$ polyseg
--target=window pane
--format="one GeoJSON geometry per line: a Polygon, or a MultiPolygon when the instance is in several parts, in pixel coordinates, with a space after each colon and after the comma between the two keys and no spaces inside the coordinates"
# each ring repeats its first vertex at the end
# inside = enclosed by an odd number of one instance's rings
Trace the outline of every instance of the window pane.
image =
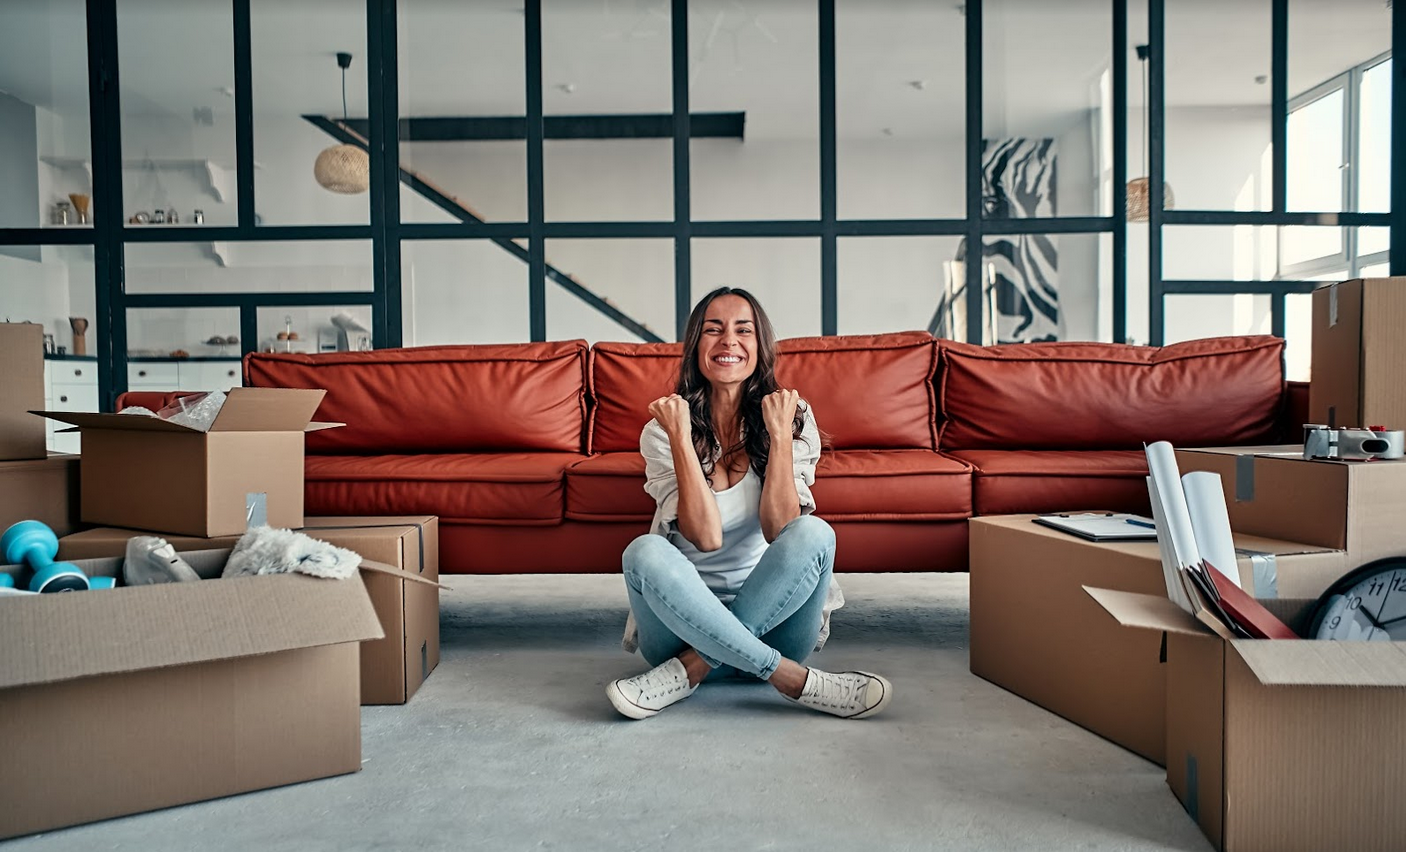
{"type": "Polygon", "coordinates": [[[238,308],[134,308],[127,311],[127,356],[136,363],[129,363],[128,388],[135,390],[185,390],[175,370],[154,369],[135,365],[155,362],[141,359],[157,359],[161,362],[192,359],[223,358],[237,365],[240,357],[242,342],[238,342],[240,327],[240,313],[238,308]],[[215,338],[226,340],[233,336],[237,342],[232,345],[211,343],[215,338]]]}
{"type": "Polygon", "coordinates": [[[1290,381],[1309,381],[1311,376],[1312,300],[1311,294],[1286,294],[1285,299],[1285,378],[1290,381]]]}
{"type": "MultiPolygon", "coordinates": [[[[1176,208],[1191,210],[1270,210],[1272,201],[1270,152],[1271,132],[1271,0],[1238,0],[1233,9],[1225,5],[1168,3],[1165,10],[1166,70],[1166,181],[1171,185],[1176,208]]],[[[1140,81],[1130,81],[1130,100],[1141,104],[1140,81]]],[[[1140,4],[1130,4],[1131,17],[1140,4]]],[[[1130,123],[1138,114],[1130,107],[1130,123]]]]}
{"type": "Polygon", "coordinates": [[[1066,0],[1056,6],[1036,0],[990,0],[983,4],[983,158],[985,214],[993,218],[1019,218],[1035,216],[1084,216],[1102,213],[1098,177],[1103,166],[1098,119],[1104,100],[1103,82],[1111,63],[1112,6],[1105,0],[1066,0]]]}
{"type": "Polygon", "coordinates": [[[1344,258],[1344,229],[1330,227],[1288,226],[1281,229],[1280,237],[1281,253],[1281,269],[1300,263],[1327,258],[1338,260],[1344,258]]]}
{"type": "Polygon", "coordinates": [[[545,0],[542,11],[543,112],[547,119],[543,153],[546,218],[550,220],[667,220],[673,218],[672,138],[637,138],[639,116],[656,115],[670,129],[672,104],[671,27],[668,5],[617,5],[577,0],[545,0]],[[558,119],[564,136],[558,139],[553,119],[558,119]]]}
{"type": "Polygon", "coordinates": [[[412,122],[453,117],[473,119],[450,134],[451,139],[427,138],[434,128],[426,124],[401,126],[400,166],[441,190],[445,198],[432,201],[430,196],[402,186],[401,217],[405,222],[444,222],[478,218],[494,222],[527,220],[525,122],[508,132],[490,120],[507,118],[525,120],[524,20],[520,11],[472,3],[446,3],[441,0],[398,0],[399,104],[402,118],[412,122]]]}
{"type": "Polygon", "coordinates": [[[782,0],[745,4],[728,0],[694,0],[689,6],[690,109],[694,112],[742,112],[745,116],[745,138],[695,138],[690,141],[692,218],[703,220],[763,219],[813,219],[819,216],[818,12],[814,0],[782,0]]]}
{"type": "MultiPolygon", "coordinates": [[[[672,239],[635,239],[631,240],[548,240],[545,248],[548,265],[594,296],[603,298],[632,321],[643,325],[663,340],[674,340],[674,243],[672,239]]],[[[645,339],[549,277],[547,284],[547,338],[552,340],[583,338],[593,343],[600,340],[633,342],[645,339]]]]}
{"type": "MultiPolygon", "coordinates": [[[[435,240],[402,242],[403,343],[408,346],[472,343],[524,342],[530,339],[527,262],[513,250],[491,240],[435,240]]],[[[510,244],[525,254],[525,241],[510,244]]]]}
{"type": "Polygon", "coordinates": [[[1279,273],[1278,259],[1280,229],[1273,227],[1247,226],[1168,226],[1164,228],[1163,259],[1163,278],[1171,280],[1273,280],[1279,273]]]}
{"type": "Polygon", "coordinates": [[[1359,273],[1360,277],[1367,278],[1386,277],[1390,276],[1389,264],[1385,263],[1380,263],[1362,267],[1359,273]]]}
{"type": "Polygon", "coordinates": [[[838,0],[836,7],[837,214],[843,219],[962,218],[965,214],[965,147],[964,18],[955,5],[921,5],[902,0],[838,0]]]}
{"type": "Polygon", "coordinates": [[[691,307],[707,293],[720,286],[740,287],[753,293],[767,312],[779,337],[815,336],[821,334],[820,287],[820,240],[811,238],[709,238],[692,240],[691,307]]]}
{"type": "Polygon", "coordinates": [[[1271,296],[1259,294],[1233,294],[1181,295],[1167,295],[1165,302],[1165,340],[1166,344],[1195,339],[1236,335],[1269,334],[1271,329],[1271,296]]]}
{"type": "Polygon", "coordinates": [[[145,213],[151,223],[169,222],[172,209],[183,226],[192,223],[194,210],[201,210],[206,225],[232,225],[237,223],[232,10],[228,0],[196,0],[174,5],[164,0],[117,0],[118,40],[121,85],[124,221],[145,213]],[[172,56],[172,45],[180,45],[179,56],[172,56]]]}
{"type": "Polygon", "coordinates": [[[258,351],[271,352],[298,352],[309,353],[348,350],[359,351],[371,348],[370,331],[372,324],[372,313],[370,305],[350,305],[346,306],[295,306],[261,307],[257,309],[257,325],[259,332],[258,351]]]}
{"type": "Polygon", "coordinates": [[[126,247],[126,288],[129,293],[318,291],[369,291],[373,289],[372,246],[369,240],[329,241],[130,243],[126,247]]]}
{"type": "MultiPolygon", "coordinates": [[[[368,116],[365,0],[321,0],[317,4],[290,3],[285,0],[250,0],[253,89],[256,221],[265,225],[314,224],[364,224],[369,222],[369,192],[343,193],[324,188],[314,177],[314,165],[323,151],[343,143],[303,117],[311,115],[337,121],[343,118],[342,77],[335,54],[348,51],[354,58],[345,73],[347,111],[354,120],[368,116]]],[[[348,179],[360,175],[369,183],[369,163],[363,154],[348,162],[348,179]]],[[[361,127],[363,139],[370,132],[361,127]]]]}
{"type": "MultiPolygon", "coordinates": [[[[1094,340],[1106,338],[1100,330],[1100,301],[1111,298],[1111,235],[1091,234],[1034,234],[985,237],[986,294],[985,342],[1005,343],[1056,340],[1094,340]]],[[[958,260],[965,260],[965,253],[959,249],[958,260]]]]}
{"type": "Polygon", "coordinates": [[[93,250],[91,246],[0,246],[0,319],[13,322],[32,322],[42,325],[46,334],[51,336],[51,349],[62,346],[69,355],[74,353],[74,332],[68,318],[77,317],[89,320],[84,346],[89,354],[97,351],[93,250]]]}
{"type": "Polygon", "coordinates": [[[1389,59],[1363,72],[1360,94],[1358,173],[1359,210],[1366,212],[1390,212],[1391,136],[1391,71],[1392,63],[1389,59]]]}
{"type": "Polygon", "coordinates": [[[1384,227],[1362,227],[1357,230],[1358,238],[1357,254],[1359,258],[1381,252],[1389,251],[1390,245],[1390,228],[1384,227]]]}
{"type": "Polygon", "coordinates": [[[1338,88],[1293,109],[1288,115],[1287,136],[1287,202],[1289,210],[1306,211],[1339,211],[1344,209],[1345,169],[1344,90],[1338,88]]]}
{"type": "Polygon", "coordinates": [[[944,308],[949,290],[948,281],[962,238],[952,237],[908,237],[840,238],[837,243],[838,279],[838,331],[842,334],[864,334],[919,329],[926,329],[934,333],[945,332],[951,323],[944,308]]]}
{"type": "MultiPolygon", "coordinates": [[[[89,175],[90,141],[85,3],[81,0],[51,0],[39,3],[0,3],[0,191],[0,227],[72,226],[79,223],[69,194],[77,195],[81,204],[93,193],[89,175]]],[[[38,248],[19,252],[37,256],[38,248]]],[[[0,248],[0,252],[14,254],[17,250],[0,248]]]]}

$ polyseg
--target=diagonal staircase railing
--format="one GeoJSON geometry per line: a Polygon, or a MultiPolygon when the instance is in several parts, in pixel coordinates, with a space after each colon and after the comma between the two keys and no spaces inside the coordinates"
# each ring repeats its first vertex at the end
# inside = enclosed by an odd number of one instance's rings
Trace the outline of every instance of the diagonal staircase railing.
{"type": "MultiPolygon", "coordinates": [[[[546,278],[564,288],[589,306],[647,342],[664,342],[649,327],[627,315],[608,299],[597,294],[583,285],[572,276],[547,263],[545,271],[546,278]]],[[[486,223],[485,219],[458,199],[442,190],[422,175],[403,167],[399,169],[401,182],[436,206],[463,222],[486,223]]],[[[353,145],[368,151],[369,141],[340,121],[317,115],[303,115],[304,119],[344,144],[353,145]]],[[[488,237],[491,241],[526,263],[529,259],[528,249],[510,237],[488,237]]]]}

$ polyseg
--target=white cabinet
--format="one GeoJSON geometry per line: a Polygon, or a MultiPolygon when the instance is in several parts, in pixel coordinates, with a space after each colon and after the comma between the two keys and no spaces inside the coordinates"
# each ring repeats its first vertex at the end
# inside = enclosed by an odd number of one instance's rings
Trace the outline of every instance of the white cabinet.
{"type": "MultiPolygon", "coordinates": [[[[85,361],[45,359],[45,380],[46,408],[55,411],[99,411],[99,398],[96,361],[85,361]]],[[[75,453],[80,452],[80,441],[78,433],[58,432],[68,426],[49,419],[46,423],[48,447],[54,452],[75,453]]]]}
{"type": "Polygon", "coordinates": [[[222,359],[218,360],[198,361],[136,362],[128,364],[128,390],[145,390],[168,391],[174,390],[197,391],[227,390],[242,385],[242,370],[241,361],[237,359],[222,359]]]}

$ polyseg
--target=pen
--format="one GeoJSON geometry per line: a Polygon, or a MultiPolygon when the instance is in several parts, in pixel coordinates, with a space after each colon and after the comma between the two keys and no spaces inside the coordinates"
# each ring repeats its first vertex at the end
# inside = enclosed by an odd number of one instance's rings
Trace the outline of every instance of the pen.
{"type": "Polygon", "coordinates": [[[1138,519],[1128,518],[1125,519],[1126,523],[1143,528],[1155,529],[1155,524],[1138,519]]]}

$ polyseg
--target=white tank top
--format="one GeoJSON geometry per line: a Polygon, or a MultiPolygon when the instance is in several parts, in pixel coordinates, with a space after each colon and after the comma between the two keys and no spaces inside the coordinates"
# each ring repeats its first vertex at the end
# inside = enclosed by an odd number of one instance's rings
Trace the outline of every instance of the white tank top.
{"type": "Polygon", "coordinates": [[[717,551],[705,552],[699,550],[673,526],[668,538],[696,567],[708,587],[725,603],[732,600],[758,562],[768,546],[761,528],[759,510],[763,482],[750,465],[743,478],[726,490],[713,492],[719,511],[722,533],[722,545],[717,551]]]}

